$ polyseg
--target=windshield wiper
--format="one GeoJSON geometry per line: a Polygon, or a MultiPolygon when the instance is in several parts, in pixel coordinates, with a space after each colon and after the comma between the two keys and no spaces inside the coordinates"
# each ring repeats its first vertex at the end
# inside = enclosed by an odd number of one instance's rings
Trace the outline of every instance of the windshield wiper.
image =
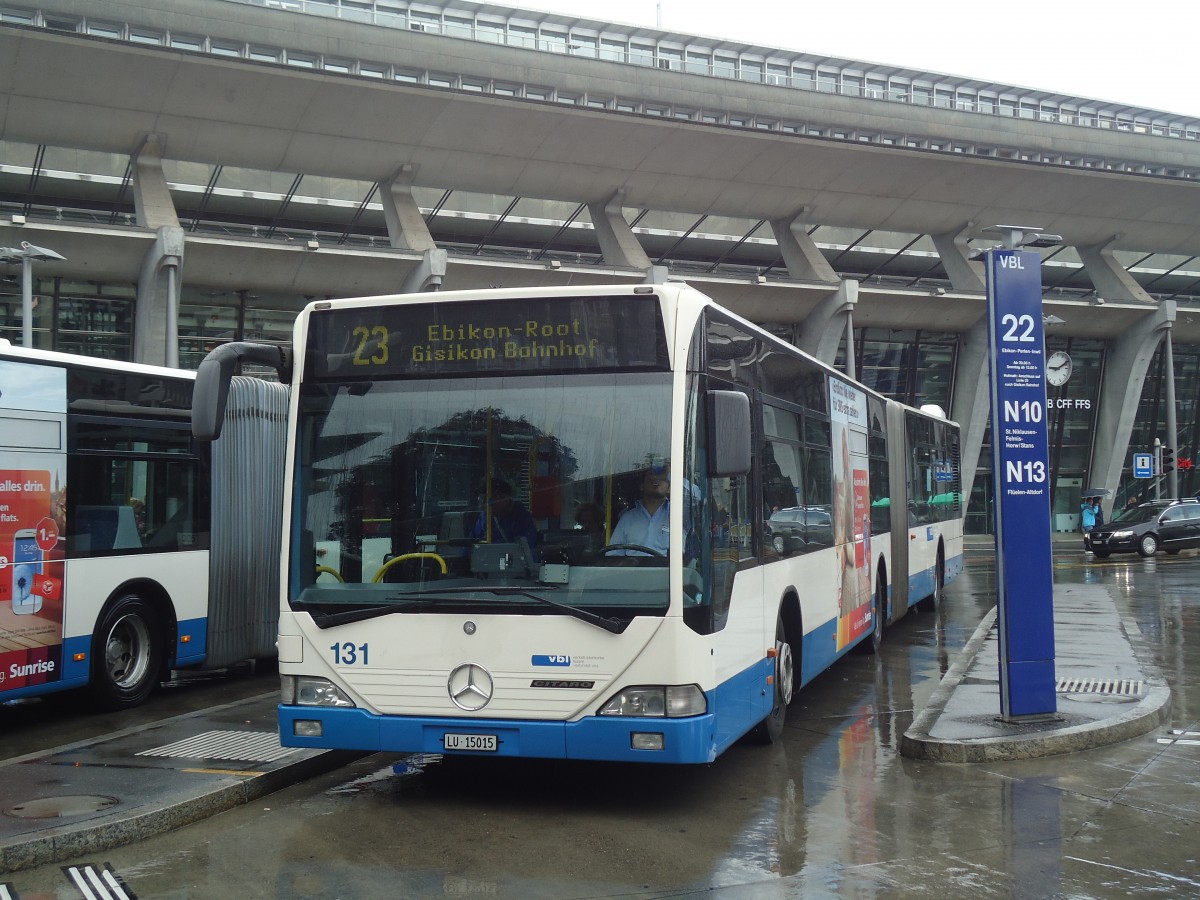
{"type": "MultiPolygon", "coordinates": [[[[480,592],[493,594],[499,596],[521,596],[550,607],[615,634],[622,633],[626,625],[620,621],[604,617],[594,613],[538,595],[519,587],[481,587],[471,587],[470,592],[480,592]]],[[[464,593],[462,588],[448,588],[424,591],[419,595],[394,595],[387,599],[407,600],[427,597],[431,600],[448,599],[445,595],[464,593]]],[[[455,598],[467,602],[472,602],[472,598],[459,597],[455,598]]]]}
{"type": "Polygon", "coordinates": [[[570,605],[561,603],[520,588],[496,588],[487,590],[502,595],[514,595],[526,597],[542,604],[552,607],[581,620],[597,626],[615,634],[621,633],[625,627],[623,623],[570,605]]]}
{"type": "Polygon", "coordinates": [[[614,634],[623,633],[625,623],[543,597],[518,587],[473,587],[468,590],[453,588],[425,591],[419,594],[397,594],[388,596],[389,604],[358,608],[338,613],[310,613],[317,627],[325,628],[362,621],[381,616],[404,611],[426,603],[488,603],[483,598],[462,596],[466,593],[487,593],[499,596],[520,596],[553,608],[614,634]]]}
{"type": "Polygon", "coordinates": [[[387,614],[393,607],[366,607],[364,608],[356,608],[350,611],[339,613],[326,613],[310,611],[311,616],[315,624],[320,628],[324,628],[361,621],[387,614]]]}
{"type": "Polygon", "coordinates": [[[348,611],[335,613],[310,612],[315,624],[320,628],[324,628],[361,621],[405,610],[414,605],[419,605],[422,601],[433,602],[449,598],[434,597],[424,598],[420,596],[394,596],[387,599],[401,602],[394,602],[381,606],[357,607],[348,611]]]}

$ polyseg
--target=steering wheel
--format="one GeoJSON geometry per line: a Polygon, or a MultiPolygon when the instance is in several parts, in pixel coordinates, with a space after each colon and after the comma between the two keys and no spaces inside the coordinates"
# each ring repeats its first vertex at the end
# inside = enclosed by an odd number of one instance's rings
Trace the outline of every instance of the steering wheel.
{"type": "Polygon", "coordinates": [[[418,552],[398,555],[387,562],[378,570],[372,579],[372,583],[382,583],[385,574],[394,564],[414,559],[433,559],[439,566],[443,575],[448,574],[448,568],[444,558],[438,554],[430,552],[418,552]]]}
{"type": "Polygon", "coordinates": [[[614,544],[604,546],[599,552],[606,555],[609,551],[616,550],[633,550],[651,556],[664,559],[667,559],[667,554],[646,546],[633,544],[614,544]]]}

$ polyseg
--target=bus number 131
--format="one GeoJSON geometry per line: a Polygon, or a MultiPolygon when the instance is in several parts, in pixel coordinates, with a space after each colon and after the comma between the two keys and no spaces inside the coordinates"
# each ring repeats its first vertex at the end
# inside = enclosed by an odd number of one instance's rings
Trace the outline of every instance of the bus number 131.
{"type": "Polygon", "coordinates": [[[349,642],[337,643],[330,646],[334,659],[335,665],[342,665],[351,666],[359,664],[368,666],[368,644],[365,643],[357,646],[349,642]]]}

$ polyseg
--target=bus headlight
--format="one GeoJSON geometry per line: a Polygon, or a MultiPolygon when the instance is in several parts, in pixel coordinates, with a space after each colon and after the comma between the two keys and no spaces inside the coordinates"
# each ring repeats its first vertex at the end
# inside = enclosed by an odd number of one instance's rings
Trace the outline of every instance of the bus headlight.
{"type": "Polygon", "coordinates": [[[347,695],[327,679],[318,677],[281,675],[281,701],[285,705],[324,707],[354,707],[355,705],[347,695]]]}
{"type": "Polygon", "coordinates": [[[707,711],[707,702],[703,692],[697,684],[672,686],[640,686],[625,688],[603,705],[599,711],[599,715],[639,717],[664,717],[673,718],[700,715],[707,711]]]}

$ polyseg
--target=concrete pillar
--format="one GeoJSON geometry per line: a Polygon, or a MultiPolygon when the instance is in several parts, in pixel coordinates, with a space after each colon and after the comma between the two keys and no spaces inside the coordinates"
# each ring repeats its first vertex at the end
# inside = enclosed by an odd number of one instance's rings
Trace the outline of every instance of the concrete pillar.
{"type": "Polygon", "coordinates": [[[601,248],[603,259],[610,265],[646,270],[650,269],[652,263],[624,218],[623,211],[624,192],[618,190],[605,202],[587,204],[595,233],[601,248]]]}
{"type": "Polygon", "coordinates": [[[413,293],[434,290],[440,290],[446,274],[448,255],[445,249],[432,249],[424,252],[421,262],[410,272],[400,289],[400,293],[413,293]]]}
{"type": "Polygon", "coordinates": [[[962,229],[931,236],[947,275],[955,291],[984,293],[986,289],[984,267],[981,261],[969,259],[968,231],[975,223],[967,222],[962,229]]]}
{"type": "Polygon", "coordinates": [[[643,280],[643,284],[666,284],[669,280],[669,270],[667,266],[663,265],[652,265],[646,271],[643,280]]]}
{"type": "Polygon", "coordinates": [[[144,255],[138,279],[133,348],[133,362],[178,368],[178,301],[184,253],[184,230],[180,227],[163,226],[158,228],[155,242],[144,255]]]}
{"type": "Polygon", "coordinates": [[[774,237],[778,245],[791,279],[836,284],[840,279],[807,232],[802,218],[807,210],[802,209],[799,215],[791,218],[774,220],[770,223],[774,237]]]}
{"type": "Polygon", "coordinates": [[[179,223],[162,166],[162,142],[159,135],[149,134],[134,152],[133,179],[132,183],[137,222],[140,227],[151,229],[166,227],[178,227],[179,223]]]}
{"type": "Polygon", "coordinates": [[[404,165],[390,180],[380,184],[380,196],[391,246],[397,249],[425,252],[438,249],[411,192],[412,166],[404,165]]]}
{"type": "Polygon", "coordinates": [[[1116,301],[1129,302],[1155,302],[1112,255],[1111,244],[1122,236],[1118,234],[1103,244],[1075,247],[1099,298],[1116,301]]]}
{"type": "MultiPolygon", "coordinates": [[[[1171,328],[1177,313],[1175,301],[1164,301],[1107,346],[1094,435],[1088,486],[1101,487],[1115,493],[1130,452],[1129,444],[1148,368],[1162,338],[1171,328]]],[[[1107,518],[1111,513],[1112,497],[1103,501],[1107,518]]]]}
{"type": "Polygon", "coordinates": [[[948,416],[960,425],[960,476],[963,493],[964,512],[969,500],[979,462],[983,440],[989,423],[990,406],[988,364],[988,337],[986,313],[965,333],[960,337],[953,379],[954,391],[948,416]]]}
{"type": "Polygon", "coordinates": [[[145,254],[139,271],[133,341],[134,362],[173,367],[178,367],[178,309],[184,254],[185,236],[172,201],[162,165],[162,142],[159,135],[150,134],[133,153],[133,193],[138,226],[156,231],[156,240],[145,254]]]}
{"type": "Polygon", "coordinates": [[[794,341],[797,347],[829,365],[834,365],[838,349],[845,335],[847,322],[858,299],[859,281],[847,280],[840,283],[836,291],[831,293],[815,307],[798,329],[794,341]]]}

